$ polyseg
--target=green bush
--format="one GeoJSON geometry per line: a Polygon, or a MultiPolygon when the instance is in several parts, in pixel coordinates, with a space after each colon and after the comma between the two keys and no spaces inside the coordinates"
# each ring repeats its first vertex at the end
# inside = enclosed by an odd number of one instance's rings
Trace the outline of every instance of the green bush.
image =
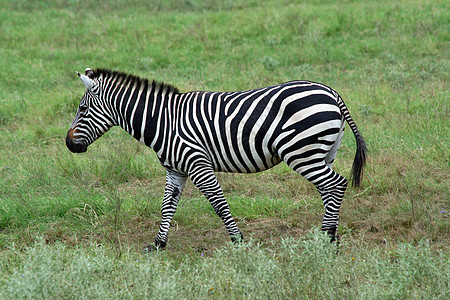
{"type": "MultiPolygon", "coordinates": [[[[29,299],[43,298],[116,299],[126,298],[197,299],[292,299],[297,298],[336,299],[446,299],[449,295],[449,271],[448,256],[440,252],[433,254],[429,244],[425,240],[416,246],[402,245],[387,256],[379,251],[360,248],[354,249],[355,253],[341,252],[336,255],[336,245],[330,244],[327,235],[314,229],[306,237],[299,240],[284,239],[277,245],[266,246],[250,241],[237,246],[230,244],[217,250],[209,256],[201,252],[171,260],[169,252],[158,252],[142,255],[126,250],[119,259],[105,246],[94,244],[89,247],[69,248],[60,243],[47,245],[41,240],[25,251],[19,260],[7,256],[0,258],[0,265],[3,271],[0,281],[0,298],[29,299]]],[[[343,243],[342,248],[349,246],[343,243]]]]}

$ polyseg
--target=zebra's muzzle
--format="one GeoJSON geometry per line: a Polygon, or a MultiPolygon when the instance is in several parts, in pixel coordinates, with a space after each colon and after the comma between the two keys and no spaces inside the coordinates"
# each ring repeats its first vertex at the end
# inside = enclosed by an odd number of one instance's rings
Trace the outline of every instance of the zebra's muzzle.
{"type": "Polygon", "coordinates": [[[86,152],[87,148],[87,146],[83,144],[73,142],[72,137],[70,130],[69,131],[66,138],[66,145],[69,150],[74,153],[81,153],[86,152]]]}

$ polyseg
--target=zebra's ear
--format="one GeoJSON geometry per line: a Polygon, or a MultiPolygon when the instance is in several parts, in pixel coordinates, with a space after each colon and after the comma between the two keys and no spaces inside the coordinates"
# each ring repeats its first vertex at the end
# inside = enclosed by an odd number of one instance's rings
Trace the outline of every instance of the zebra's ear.
{"type": "Polygon", "coordinates": [[[89,77],[85,75],[81,74],[77,72],[76,72],[79,77],[83,83],[84,83],[88,90],[91,90],[94,84],[94,81],[89,77]]]}

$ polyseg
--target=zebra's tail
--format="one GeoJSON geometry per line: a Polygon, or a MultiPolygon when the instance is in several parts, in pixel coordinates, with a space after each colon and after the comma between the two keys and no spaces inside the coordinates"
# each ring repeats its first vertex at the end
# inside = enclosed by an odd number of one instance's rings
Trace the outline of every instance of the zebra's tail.
{"type": "Polygon", "coordinates": [[[363,137],[359,131],[355,123],[350,114],[348,109],[340,95],[339,94],[337,102],[342,114],[350,127],[352,131],[355,136],[357,149],[355,155],[352,168],[352,185],[355,187],[359,187],[363,176],[363,169],[366,162],[367,154],[367,149],[366,144],[363,137]]]}

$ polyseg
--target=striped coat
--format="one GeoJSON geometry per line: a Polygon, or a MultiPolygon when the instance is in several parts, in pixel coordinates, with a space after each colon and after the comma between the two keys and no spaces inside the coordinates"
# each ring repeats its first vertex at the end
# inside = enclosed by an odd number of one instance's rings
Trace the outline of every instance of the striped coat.
{"type": "Polygon", "coordinates": [[[181,93],[174,87],[123,73],[100,69],[95,71],[87,69],[85,75],[78,74],[87,89],[66,138],[67,147],[74,152],[84,152],[91,143],[113,126],[120,126],[137,139],[155,151],[161,163],[167,169],[165,193],[162,206],[162,221],[154,245],[150,245],[147,250],[166,246],[169,226],[188,176],[207,198],[223,221],[233,241],[241,240],[242,235],[232,217],[228,206],[214,172],[228,172],[251,173],[266,170],[283,161],[317,187],[326,209],[321,228],[330,234],[332,241],[336,238],[339,210],[348,181],[331,169],[344,132],[346,121],[349,125],[356,139],[357,148],[353,166],[353,184],[359,186],[366,157],[366,149],[364,141],[344,102],[338,93],[325,85],[308,81],[293,81],[260,89],[236,92],[197,92],[181,93]]]}

